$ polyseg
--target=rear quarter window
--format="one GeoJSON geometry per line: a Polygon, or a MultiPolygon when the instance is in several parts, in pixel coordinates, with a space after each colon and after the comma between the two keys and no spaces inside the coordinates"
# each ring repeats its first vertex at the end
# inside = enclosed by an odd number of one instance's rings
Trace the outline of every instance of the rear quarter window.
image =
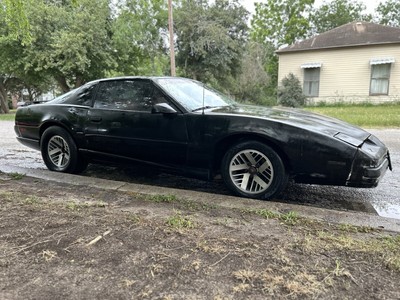
{"type": "Polygon", "coordinates": [[[92,106],[93,96],[93,94],[96,84],[95,84],[88,86],[84,86],[80,88],[78,88],[75,92],[64,100],[63,103],[84,106],[92,106]]]}

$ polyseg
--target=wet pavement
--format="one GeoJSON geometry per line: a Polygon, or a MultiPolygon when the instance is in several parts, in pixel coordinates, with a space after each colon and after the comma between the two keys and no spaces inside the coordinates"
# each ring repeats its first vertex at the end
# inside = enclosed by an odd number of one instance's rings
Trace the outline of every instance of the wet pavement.
{"type": "MultiPolygon", "coordinates": [[[[290,183],[282,199],[276,200],[284,204],[297,204],[319,208],[326,208],[341,211],[360,211],[400,220],[400,129],[383,129],[381,130],[367,130],[382,140],[390,148],[393,165],[393,172],[388,171],[378,187],[373,189],[360,189],[330,186],[305,185],[290,183]]],[[[121,168],[92,165],[82,174],[87,177],[117,180],[137,184],[141,184],[172,188],[183,190],[191,190],[216,194],[222,195],[230,195],[221,181],[207,182],[163,173],[151,168],[121,168]]],[[[21,168],[45,170],[46,168],[42,161],[40,152],[26,147],[17,142],[13,128],[13,122],[5,121],[0,121],[0,170],[4,172],[13,172],[21,168]]],[[[49,179],[54,173],[48,172],[49,179]]]]}

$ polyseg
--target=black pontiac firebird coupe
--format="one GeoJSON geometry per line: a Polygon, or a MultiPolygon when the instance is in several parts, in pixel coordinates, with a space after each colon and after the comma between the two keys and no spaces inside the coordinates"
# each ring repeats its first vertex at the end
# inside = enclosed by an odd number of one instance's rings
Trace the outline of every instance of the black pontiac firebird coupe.
{"type": "Polygon", "coordinates": [[[391,165],[388,149],[376,137],[361,129],[338,120],[294,109],[250,106],[236,104],[221,93],[190,79],[165,77],[124,77],[92,81],[47,103],[22,107],[17,110],[15,124],[17,139],[23,144],[41,151],[46,166],[52,171],[78,173],[85,169],[89,161],[118,163],[141,162],[182,174],[211,180],[218,174],[222,174],[225,184],[234,192],[245,197],[266,199],[276,196],[283,191],[289,178],[300,183],[305,183],[362,187],[375,187],[391,165]]]}

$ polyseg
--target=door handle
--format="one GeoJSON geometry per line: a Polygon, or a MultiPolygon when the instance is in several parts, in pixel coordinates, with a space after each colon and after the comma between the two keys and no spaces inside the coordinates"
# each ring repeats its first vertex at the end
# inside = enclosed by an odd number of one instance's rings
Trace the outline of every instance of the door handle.
{"type": "Polygon", "coordinates": [[[90,121],[95,122],[99,122],[103,119],[99,116],[91,116],[90,119],[90,121]]]}

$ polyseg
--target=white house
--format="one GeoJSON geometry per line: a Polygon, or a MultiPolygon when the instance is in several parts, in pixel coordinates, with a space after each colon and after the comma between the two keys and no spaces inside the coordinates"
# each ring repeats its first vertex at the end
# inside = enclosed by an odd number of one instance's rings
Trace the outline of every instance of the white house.
{"type": "Polygon", "coordinates": [[[393,101],[400,101],[400,28],[386,26],[364,22],[352,22],[308,39],[294,44],[277,51],[279,58],[279,82],[291,72],[299,78],[303,85],[303,92],[308,98],[310,104],[323,101],[329,103],[342,101],[347,102],[368,102],[379,103],[393,101]]]}

